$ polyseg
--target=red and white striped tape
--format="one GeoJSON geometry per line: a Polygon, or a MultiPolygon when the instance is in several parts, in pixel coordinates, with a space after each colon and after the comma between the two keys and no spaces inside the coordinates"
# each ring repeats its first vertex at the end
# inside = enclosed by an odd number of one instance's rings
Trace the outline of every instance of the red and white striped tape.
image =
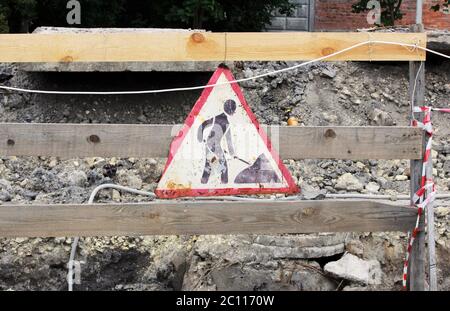
{"type": "Polygon", "coordinates": [[[450,113],[450,108],[434,108],[426,106],[421,107],[414,107],[413,113],[425,113],[422,122],[415,120],[411,124],[423,129],[426,133],[426,137],[427,141],[425,151],[422,162],[422,174],[420,183],[420,187],[413,196],[412,203],[418,210],[418,214],[415,226],[412,232],[409,232],[408,246],[404,263],[402,283],[403,281],[403,288],[406,289],[407,283],[407,273],[409,261],[413,244],[419,231],[419,224],[421,215],[425,212],[426,207],[434,200],[436,192],[432,174],[432,170],[427,170],[431,156],[433,130],[431,120],[431,111],[436,111],[446,113],[450,113]]]}
{"type": "Polygon", "coordinates": [[[440,108],[428,107],[431,108],[432,111],[437,111],[446,113],[450,113],[450,108],[440,108]]]}

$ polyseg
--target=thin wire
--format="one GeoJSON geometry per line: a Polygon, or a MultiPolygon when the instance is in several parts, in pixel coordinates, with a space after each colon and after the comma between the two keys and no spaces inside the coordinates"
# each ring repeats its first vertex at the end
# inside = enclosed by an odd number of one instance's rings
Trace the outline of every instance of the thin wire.
{"type": "MultiPolygon", "coordinates": [[[[153,199],[157,196],[152,192],[142,191],[135,189],[114,184],[104,184],[95,188],[92,192],[88,201],[88,204],[93,204],[94,200],[98,193],[100,191],[104,189],[114,189],[128,192],[144,196],[148,196],[153,199]]],[[[68,288],[69,291],[73,291],[73,264],[75,259],[77,247],[79,242],[79,237],[75,237],[72,245],[68,265],[68,272],[67,276],[68,288]]]]}
{"type": "Polygon", "coordinates": [[[0,84],[0,89],[17,92],[39,94],[68,95],[131,95],[150,94],[174,92],[183,91],[198,90],[236,83],[240,83],[265,77],[293,70],[340,55],[353,49],[369,44],[375,44],[394,45],[414,48],[429,52],[442,57],[450,59],[450,56],[424,47],[419,46],[416,44],[412,44],[397,42],[371,40],[356,44],[325,56],[321,57],[289,67],[249,77],[231,81],[220,82],[210,85],[205,85],[189,87],[172,88],[151,90],[135,91],[124,91],[102,92],[94,91],[90,92],[76,91],[53,91],[37,90],[4,86],[0,84]]]}

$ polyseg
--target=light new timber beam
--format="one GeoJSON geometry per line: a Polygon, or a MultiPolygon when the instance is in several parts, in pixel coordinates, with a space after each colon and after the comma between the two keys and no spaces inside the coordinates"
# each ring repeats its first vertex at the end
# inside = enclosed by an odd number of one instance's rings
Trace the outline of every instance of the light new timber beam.
{"type": "MultiPolygon", "coordinates": [[[[0,35],[0,62],[34,63],[117,62],[169,62],[192,61],[283,61],[310,60],[325,56],[356,44],[370,40],[375,40],[415,44],[425,47],[427,39],[425,33],[323,33],[301,32],[273,33],[264,32],[252,33],[172,32],[171,31],[146,33],[134,32],[109,33],[9,34],[0,35]]],[[[396,45],[373,44],[359,47],[328,60],[339,61],[425,61],[425,52],[396,45]]]]}

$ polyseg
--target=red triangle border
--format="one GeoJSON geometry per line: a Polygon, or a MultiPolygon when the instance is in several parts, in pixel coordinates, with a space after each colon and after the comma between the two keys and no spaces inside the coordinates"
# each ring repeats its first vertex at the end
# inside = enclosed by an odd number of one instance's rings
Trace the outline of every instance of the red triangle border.
{"type": "MultiPolygon", "coordinates": [[[[241,90],[237,82],[230,84],[233,90],[237,96],[250,119],[256,128],[263,141],[265,142],[270,153],[276,163],[289,187],[279,188],[233,188],[211,189],[181,189],[179,188],[171,190],[163,189],[156,189],[155,192],[158,198],[171,199],[181,197],[210,196],[231,195],[256,194],[267,194],[280,193],[291,194],[298,193],[299,189],[288,170],[281,160],[277,152],[273,149],[272,144],[266,133],[261,127],[254,114],[247,103],[241,90]]],[[[183,127],[174,139],[171,144],[167,162],[164,170],[162,176],[166,173],[185,137],[207,100],[221,75],[224,74],[228,81],[236,81],[229,69],[221,67],[219,67],[214,73],[200,97],[195,104],[192,110],[188,116],[183,127]]]]}

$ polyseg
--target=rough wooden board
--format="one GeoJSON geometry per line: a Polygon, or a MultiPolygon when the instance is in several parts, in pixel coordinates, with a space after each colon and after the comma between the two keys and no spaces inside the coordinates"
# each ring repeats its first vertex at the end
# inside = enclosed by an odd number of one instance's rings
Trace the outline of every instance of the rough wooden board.
{"type": "Polygon", "coordinates": [[[405,231],[415,224],[416,210],[401,206],[369,201],[358,201],[326,200],[328,201],[226,202],[201,202],[163,201],[135,204],[61,205],[0,205],[0,237],[39,237],[84,236],[143,235],[201,234],[227,234],[250,233],[269,234],[292,233],[333,232],[405,231]]]}
{"type": "MultiPolygon", "coordinates": [[[[180,126],[162,125],[130,125],[108,124],[34,124],[0,123],[0,156],[57,156],[65,158],[96,156],[109,157],[113,156],[124,157],[167,157],[172,137],[178,133],[180,126]]],[[[266,128],[275,149],[279,150],[281,158],[292,159],[322,158],[349,159],[420,159],[422,147],[422,131],[416,128],[406,127],[285,127],[271,126],[266,128]]]]}
{"type": "MultiPolygon", "coordinates": [[[[179,32],[161,32],[145,33],[131,32],[129,33],[65,34],[8,34],[0,35],[0,62],[47,62],[51,63],[92,62],[156,62],[179,61],[201,61],[298,60],[308,60],[315,59],[368,40],[375,40],[416,44],[425,47],[427,39],[425,33],[324,33],[298,32],[276,33],[201,33],[179,32]]],[[[401,46],[376,44],[362,46],[329,60],[353,60],[378,61],[393,60],[398,61],[425,60],[425,53],[420,50],[409,49],[401,46]]]]}
{"type": "Polygon", "coordinates": [[[279,148],[282,158],[307,159],[325,159],[329,158],[340,159],[406,159],[419,158],[422,150],[420,143],[423,135],[422,131],[409,127],[289,127],[271,127],[269,132],[272,141],[276,147],[277,136],[279,139],[279,148]]]}

